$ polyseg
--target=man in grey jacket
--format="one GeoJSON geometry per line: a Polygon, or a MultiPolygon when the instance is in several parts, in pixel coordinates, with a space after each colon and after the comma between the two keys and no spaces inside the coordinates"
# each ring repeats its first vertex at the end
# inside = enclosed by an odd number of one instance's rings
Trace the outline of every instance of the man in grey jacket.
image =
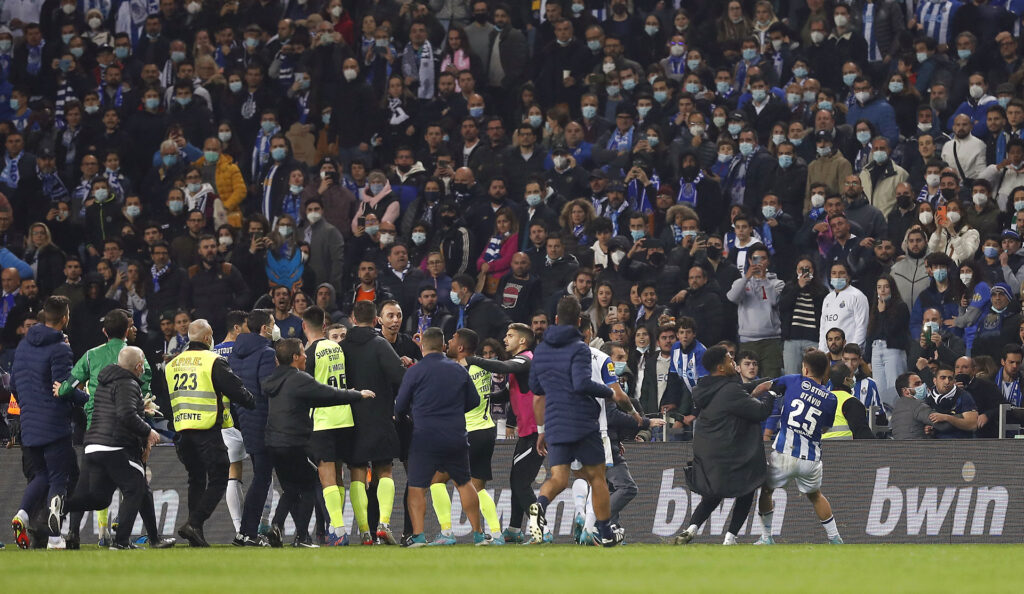
{"type": "Polygon", "coordinates": [[[901,375],[896,379],[895,386],[899,397],[894,404],[892,413],[889,420],[893,439],[899,440],[926,439],[933,428],[940,431],[948,429],[948,423],[942,422],[934,424],[928,418],[934,411],[925,400],[928,396],[928,387],[917,373],[908,372],[901,375]]]}
{"type": "Polygon", "coordinates": [[[307,265],[312,269],[317,284],[330,283],[336,292],[342,290],[343,265],[344,261],[344,238],[339,229],[330,223],[323,219],[324,210],[322,201],[318,198],[312,198],[307,201],[304,207],[306,224],[303,228],[305,241],[309,244],[309,259],[307,265]]]}
{"type": "Polygon", "coordinates": [[[781,320],[778,306],[785,283],[774,274],[767,272],[770,262],[768,249],[764,244],[758,243],[748,249],[748,264],[743,276],[735,280],[727,293],[727,298],[738,306],[738,333],[741,350],[750,350],[756,353],[760,359],[762,372],[765,377],[779,377],[783,364],[781,330],[781,320]]]}

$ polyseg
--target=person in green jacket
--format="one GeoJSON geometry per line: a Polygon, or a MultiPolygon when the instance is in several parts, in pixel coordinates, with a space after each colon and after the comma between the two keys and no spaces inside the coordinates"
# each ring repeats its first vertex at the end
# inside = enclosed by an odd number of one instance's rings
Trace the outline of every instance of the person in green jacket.
{"type": "MultiPolygon", "coordinates": [[[[70,378],[66,381],[62,391],[84,386],[90,397],[84,408],[87,420],[87,429],[91,422],[92,412],[94,404],[93,398],[98,386],[98,378],[100,371],[109,365],[116,364],[119,353],[128,343],[135,340],[137,329],[132,318],[125,310],[115,309],[106,314],[103,319],[103,330],[108,339],[107,342],[86,352],[77,362],[73,368],[70,378]]],[[[141,379],[143,396],[150,394],[150,384],[152,377],[152,370],[146,361],[141,379]]]]}

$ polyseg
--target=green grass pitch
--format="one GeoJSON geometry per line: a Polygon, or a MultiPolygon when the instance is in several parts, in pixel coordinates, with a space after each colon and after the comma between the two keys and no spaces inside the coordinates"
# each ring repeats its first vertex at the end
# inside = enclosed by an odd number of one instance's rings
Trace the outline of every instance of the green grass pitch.
{"type": "Polygon", "coordinates": [[[163,551],[105,551],[86,544],[81,551],[21,551],[8,549],[0,553],[4,592],[216,592],[221,593],[351,591],[352,587],[372,592],[642,592],[791,592],[795,593],[882,592],[1019,592],[1018,563],[1024,552],[1024,545],[780,545],[765,547],[692,544],[684,547],[664,545],[631,545],[611,550],[562,545],[479,548],[466,545],[439,549],[362,548],[255,550],[221,546],[203,550],[179,547],[163,551]]]}

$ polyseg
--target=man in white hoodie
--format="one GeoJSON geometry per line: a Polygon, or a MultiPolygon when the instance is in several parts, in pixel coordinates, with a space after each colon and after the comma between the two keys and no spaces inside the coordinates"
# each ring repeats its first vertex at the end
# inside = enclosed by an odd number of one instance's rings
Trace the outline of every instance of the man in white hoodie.
{"type": "Polygon", "coordinates": [[[830,292],[824,299],[819,327],[820,328],[819,349],[827,352],[826,335],[831,328],[842,328],[846,334],[848,344],[855,343],[864,348],[869,315],[869,306],[867,298],[860,290],[850,285],[850,273],[848,265],[844,262],[833,262],[830,267],[830,292]]]}
{"type": "Polygon", "coordinates": [[[738,320],[739,350],[751,350],[758,355],[765,377],[779,377],[783,362],[782,354],[781,323],[778,305],[785,283],[773,273],[768,273],[769,255],[767,247],[761,243],[756,243],[747,250],[747,263],[744,275],[734,281],[727,294],[727,298],[738,306],[738,320]]]}

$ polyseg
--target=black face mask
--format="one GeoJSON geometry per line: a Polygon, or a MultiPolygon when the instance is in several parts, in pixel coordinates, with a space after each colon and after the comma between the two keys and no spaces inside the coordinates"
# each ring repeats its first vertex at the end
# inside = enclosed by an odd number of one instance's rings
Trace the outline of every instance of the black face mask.
{"type": "Polygon", "coordinates": [[[688,179],[693,179],[697,176],[698,168],[695,166],[690,166],[688,167],[682,167],[680,171],[683,178],[688,179]]]}
{"type": "Polygon", "coordinates": [[[901,195],[897,197],[898,206],[903,209],[909,209],[912,203],[912,199],[911,196],[905,195],[901,195]]]}
{"type": "Polygon", "coordinates": [[[624,14],[627,10],[627,6],[624,4],[616,4],[616,5],[612,7],[613,12],[619,15],[624,14]]]}
{"type": "Polygon", "coordinates": [[[452,186],[452,190],[457,193],[466,193],[469,189],[467,184],[461,183],[453,183],[452,186]]]}
{"type": "Polygon", "coordinates": [[[473,13],[473,20],[479,24],[483,24],[487,22],[488,17],[487,13],[473,13]]]}
{"type": "Polygon", "coordinates": [[[947,201],[955,199],[957,196],[957,189],[947,188],[940,191],[942,197],[947,201]]]}
{"type": "Polygon", "coordinates": [[[717,260],[721,257],[722,253],[722,248],[720,247],[708,245],[706,249],[707,257],[712,260],[717,260]]]}
{"type": "Polygon", "coordinates": [[[450,227],[454,225],[455,223],[456,217],[452,216],[442,216],[443,225],[446,227],[450,227]]]}
{"type": "Polygon", "coordinates": [[[956,374],[954,380],[956,383],[969,384],[972,380],[972,376],[968,374],[956,374]]]}

